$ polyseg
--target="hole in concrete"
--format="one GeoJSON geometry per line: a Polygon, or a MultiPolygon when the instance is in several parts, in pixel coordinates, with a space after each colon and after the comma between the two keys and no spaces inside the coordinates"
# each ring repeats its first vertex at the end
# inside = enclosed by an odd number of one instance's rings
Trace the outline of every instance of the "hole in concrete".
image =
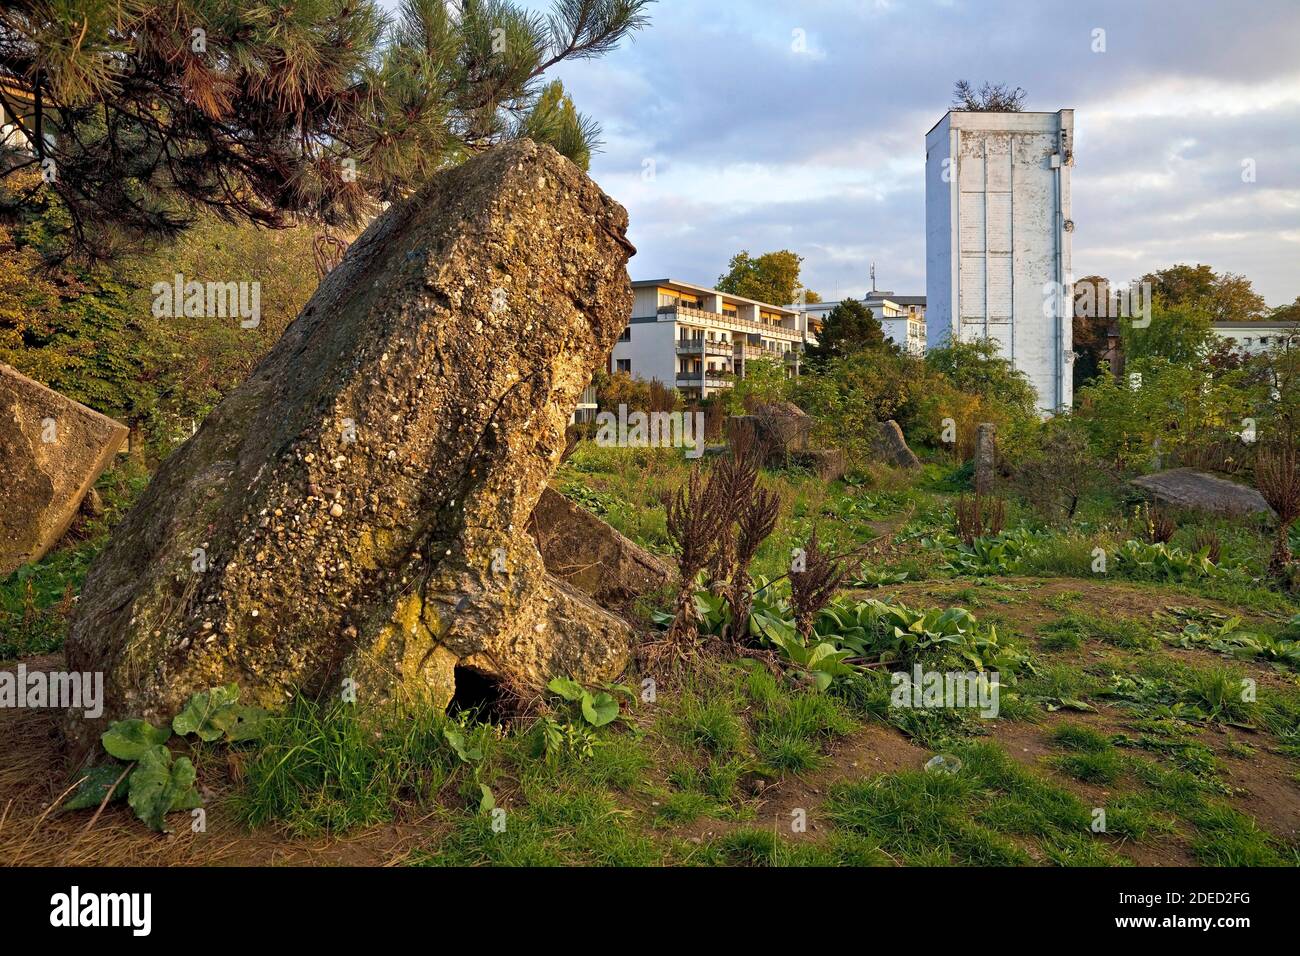
{"type": "Polygon", "coordinates": [[[471,713],[474,719],[480,721],[501,722],[509,717],[508,700],[500,682],[495,678],[472,667],[458,665],[454,669],[454,694],[447,711],[450,716],[457,716],[465,711],[471,713]]]}

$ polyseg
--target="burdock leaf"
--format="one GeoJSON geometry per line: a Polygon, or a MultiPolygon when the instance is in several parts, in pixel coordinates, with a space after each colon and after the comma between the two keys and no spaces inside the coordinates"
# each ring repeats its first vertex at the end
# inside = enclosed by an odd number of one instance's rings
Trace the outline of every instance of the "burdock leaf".
{"type": "Polygon", "coordinates": [[[112,790],[111,802],[125,797],[128,789],[127,780],[121,779],[124,768],[121,764],[107,763],[90,768],[83,773],[80,786],[63,806],[64,810],[76,810],[99,806],[112,790]]]}
{"type": "Polygon", "coordinates": [[[181,737],[193,732],[204,742],[212,742],[225,735],[237,722],[236,707],[239,697],[239,687],[233,683],[222,687],[215,687],[205,692],[196,692],[190,698],[184,709],[173,718],[172,730],[181,737]]]}
{"type": "Polygon", "coordinates": [[[170,810],[194,804],[198,794],[191,792],[197,775],[189,758],[182,757],[172,761],[170,752],[163,748],[152,751],[148,751],[131,774],[128,801],[137,816],[155,831],[166,832],[165,817],[170,810]]]}
{"type": "Polygon", "coordinates": [[[582,699],[582,712],[589,723],[597,728],[609,723],[619,715],[619,703],[609,693],[601,692],[593,696],[586,694],[582,699]]]}
{"type": "Polygon", "coordinates": [[[128,761],[137,761],[154,748],[166,743],[172,732],[165,728],[158,728],[141,719],[133,718],[113,723],[101,737],[101,741],[105,749],[111,756],[128,761]]]}
{"type": "Polygon", "coordinates": [[[469,745],[466,736],[460,729],[449,726],[444,728],[443,735],[460,760],[467,763],[473,763],[482,759],[483,755],[480,748],[469,745]]]}
{"type": "Polygon", "coordinates": [[[261,708],[247,705],[236,705],[230,712],[234,719],[226,728],[227,739],[231,742],[241,742],[259,738],[264,731],[269,712],[261,708]]]}
{"type": "Polygon", "coordinates": [[[548,682],[547,689],[571,702],[582,700],[586,692],[580,684],[570,679],[557,677],[548,682]]]}

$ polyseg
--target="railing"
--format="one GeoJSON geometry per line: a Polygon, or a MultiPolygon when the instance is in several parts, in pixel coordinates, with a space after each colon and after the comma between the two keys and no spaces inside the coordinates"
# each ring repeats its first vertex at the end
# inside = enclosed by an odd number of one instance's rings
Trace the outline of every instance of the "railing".
{"type": "Polygon", "coordinates": [[[748,345],[744,345],[742,351],[742,357],[746,359],[765,359],[778,362],[782,361],[793,362],[800,353],[796,350],[780,350],[748,345]]]}
{"type": "Polygon", "coordinates": [[[681,316],[707,321],[732,324],[758,332],[783,332],[796,337],[800,334],[797,329],[790,328],[783,325],[755,321],[681,305],[664,305],[658,307],[657,314],[665,314],[674,312],[681,316]]]}
{"type": "Polygon", "coordinates": [[[676,388],[697,388],[701,387],[714,388],[727,388],[732,387],[733,383],[731,379],[712,376],[706,378],[698,375],[692,375],[686,376],[679,374],[676,383],[676,388]]]}
{"type": "Polygon", "coordinates": [[[679,339],[676,350],[678,354],[705,354],[721,356],[730,356],[734,353],[732,343],[697,339],[679,339]]]}

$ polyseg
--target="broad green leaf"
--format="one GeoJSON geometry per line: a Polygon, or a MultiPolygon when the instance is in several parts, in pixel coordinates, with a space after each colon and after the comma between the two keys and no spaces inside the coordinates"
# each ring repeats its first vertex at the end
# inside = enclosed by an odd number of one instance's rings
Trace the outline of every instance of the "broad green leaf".
{"type": "Polygon", "coordinates": [[[617,717],[619,712],[619,704],[609,693],[601,692],[592,697],[589,693],[582,698],[582,712],[589,723],[596,727],[600,727],[609,723],[617,717]]]}
{"type": "Polygon", "coordinates": [[[1097,710],[1093,706],[1081,700],[1074,698],[1062,698],[1061,702],[1064,707],[1083,712],[1088,712],[1097,710]]]}
{"type": "Polygon", "coordinates": [[[261,737],[266,727],[266,723],[270,716],[269,712],[261,708],[249,705],[236,705],[230,710],[234,719],[226,728],[227,739],[232,743],[252,740],[261,737]]]}
{"type": "Polygon", "coordinates": [[[121,776],[125,768],[122,764],[108,763],[90,768],[82,773],[82,780],[80,786],[63,806],[64,810],[76,810],[99,806],[112,789],[110,802],[123,798],[127,795],[128,785],[126,779],[121,776]]]}
{"type": "Polygon", "coordinates": [[[479,808],[479,813],[490,813],[495,807],[495,799],[491,789],[480,782],[479,786],[481,793],[479,808]]]}
{"type": "Polygon", "coordinates": [[[155,831],[165,832],[165,817],[170,810],[194,805],[197,794],[192,791],[196,776],[194,767],[188,758],[182,757],[172,761],[165,747],[152,751],[147,751],[131,774],[128,801],[137,816],[155,831]],[[160,754],[167,754],[165,760],[160,754]]]}
{"type": "Polygon", "coordinates": [[[196,692],[190,698],[184,709],[173,718],[172,730],[181,737],[193,732],[204,742],[212,742],[225,735],[227,731],[237,721],[232,708],[239,700],[239,687],[234,683],[221,687],[216,687],[204,692],[196,692]]]}
{"type": "Polygon", "coordinates": [[[462,762],[473,763],[482,759],[482,753],[479,748],[469,746],[465,734],[459,729],[450,725],[443,730],[444,737],[462,762]]]}
{"type": "Polygon", "coordinates": [[[625,684],[612,684],[606,686],[611,692],[621,694],[627,697],[631,702],[635,702],[637,698],[636,692],[629,686],[625,684]]]}
{"type": "Polygon", "coordinates": [[[560,677],[556,677],[549,682],[547,686],[550,691],[572,702],[580,701],[587,692],[579,683],[570,679],[560,677]]]}
{"type": "Polygon", "coordinates": [[[122,760],[131,761],[140,760],[146,753],[159,746],[165,744],[172,734],[169,729],[156,727],[143,720],[133,718],[113,723],[101,737],[101,741],[105,749],[110,755],[122,760]]]}

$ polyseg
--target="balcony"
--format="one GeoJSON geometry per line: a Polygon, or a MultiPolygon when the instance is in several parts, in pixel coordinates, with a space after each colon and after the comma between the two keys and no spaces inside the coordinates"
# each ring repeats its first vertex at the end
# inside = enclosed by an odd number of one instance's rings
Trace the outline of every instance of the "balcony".
{"type": "Polygon", "coordinates": [[[699,339],[678,339],[676,351],[678,355],[710,355],[724,357],[731,357],[734,353],[732,343],[699,339]]]}
{"type": "Polygon", "coordinates": [[[675,385],[679,388],[730,388],[733,383],[732,372],[713,369],[706,371],[677,372],[675,385]]]}
{"type": "Polygon", "coordinates": [[[731,388],[734,383],[729,379],[711,377],[702,381],[699,377],[679,377],[674,386],[679,389],[700,389],[701,387],[710,389],[731,388]]]}
{"type": "Polygon", "coordinates": [[[755,333],[783,333],[797,339],[801,335],[797,330],[783,325],[754,321],[720,313],[712,312],[678,304],[658,306],[657,315],[664,315],[673,313],[682,318],[714,323],[720,327],[741,329],[755,333]]]}
{"type": "Polygon", "coordinates": [[[741,356],[747,360],[766,360],[779,363],[783,361],[792,364],[800,354],[798,350],[779,350],[750,345],[743,345],[741,356]]]}

